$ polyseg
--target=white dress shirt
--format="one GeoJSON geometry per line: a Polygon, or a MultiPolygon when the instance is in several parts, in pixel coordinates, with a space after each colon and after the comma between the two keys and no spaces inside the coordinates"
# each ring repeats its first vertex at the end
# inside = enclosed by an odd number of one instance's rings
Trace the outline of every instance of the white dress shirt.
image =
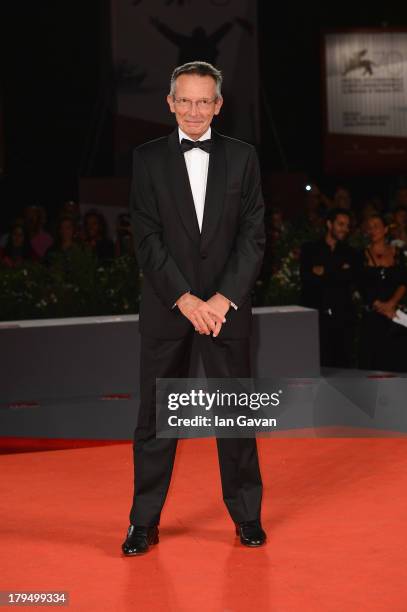
{"type": "MultiPolygon", "coordinates": [[[[184,153],[185,160],[189,178],[195,209],[200,231],[202,231],[202,225],[207,181],[209,161],[209,153],[199,148],[194,148],[184,153]]],[[[198,140],[205,140],[211,138],[211,126],[208,129],[198,140]]],[[[180,143],[183,138],[193,140],[178,127],[180,143]]]]}
{"type": "MultiPolygon", "coordinates": [[[[207,182],[209,162],[209,153],[199,148],[194,148],[185,152],[184,155],[192,193],[196,214],[200,231],[202,231],[202,226],[207,182]]],[[[184,138],[189,140],[193,140],[188,136],[178,126],[179,142],[184,138]]],[[[211,128],[210,125],[208,129],[198,140],[205,140],[211,138],[211,128]]],[[[237,306],[231,301],[230,305],[237,310],[237,306]]]]}

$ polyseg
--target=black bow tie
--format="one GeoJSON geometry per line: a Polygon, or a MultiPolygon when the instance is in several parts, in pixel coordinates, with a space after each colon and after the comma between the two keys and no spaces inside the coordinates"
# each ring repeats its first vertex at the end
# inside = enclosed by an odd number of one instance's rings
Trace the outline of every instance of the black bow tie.
{"type": "Polygon", "coordinates": [[[207,139],[202,141],[199,140],[195,141],[183,138],[181,141],[181,148],[183,152],[184,153],[194,148],[200,148],[205,151],[205,152],[210,153],[210,152],[212,141],[211,139],[207,139]]]}

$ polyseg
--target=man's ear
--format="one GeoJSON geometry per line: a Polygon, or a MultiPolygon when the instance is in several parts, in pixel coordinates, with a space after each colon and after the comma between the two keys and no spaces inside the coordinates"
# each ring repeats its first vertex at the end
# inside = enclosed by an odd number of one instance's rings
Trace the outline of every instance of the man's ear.
{"type": "Polygon", "coordinates": [[[214,115],[218,115],[223,104],[223,98],[224,97],[220,96],[216,99],[215,106],[214,115]]]}
{"type": "Polygon", "coordinates": [[[170,108],[171,113],[175,113],[175,108],[174,101],[172,95],[168,95],[167,98],[167,102],[170,108]]]}

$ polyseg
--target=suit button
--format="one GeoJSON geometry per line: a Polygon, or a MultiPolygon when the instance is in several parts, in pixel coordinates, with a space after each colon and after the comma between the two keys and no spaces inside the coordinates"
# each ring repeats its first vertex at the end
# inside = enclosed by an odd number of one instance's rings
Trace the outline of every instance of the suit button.
{"type": "Polygon", "coordinates": [[[202,253],[201,254],[201,259],[206,259],[208,255],[206,254],[208,253],[204,252],[202,253]]]}

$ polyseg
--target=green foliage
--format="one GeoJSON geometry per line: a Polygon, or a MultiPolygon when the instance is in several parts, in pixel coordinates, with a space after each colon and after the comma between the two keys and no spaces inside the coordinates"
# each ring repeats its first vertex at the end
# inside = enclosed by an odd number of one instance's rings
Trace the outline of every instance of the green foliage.
{"type": "Polygon", "coordinates": [[[0,321],[61,317],[131,314],[139,312],[140,274],[135,258],[130,256],[123,256],[105,263],[99,263],[93,252],[77,247],[66,254],[60,253],[51,255],[49,267],[39,263],[28,262],[15,268],[0,267],[0,321]]]}
{"type": "Polygon", "coordinates": [[[276,263],[276,269],[269,279],[263,279],[263,305],[276,305],[274,306],[300,304],[300,288],[299,259],[301,246],[304,242],[316,240],[321,236],[321,230],[305,223],[301,223],[290,227],[288,231],[283,234],[280,239],[275,241],[273,245],[273,258],[276,263]]]}
{"type": "MultiPolygon", "coordinates": [[[[100,263],[92,252],[76,245],[67,254],[57,253],[50,255],[48,266],[39,263],[29,262],[16,268],[0,267],[0,320],[5,321],[15,320],[64,317],[131,314],[138,313],[142,276],[134,256],[122,256],[105,263],[100,263]]],[[[267,277],[258,280],[252,293],[254,306],[299,304],[300,298],[299,254],[301,245],[307,241],[316,239],[321,236],[321,230],[306,224],[298,224],[289,228],[273,246],[274,272],[267,277]]],[[[363,247],[363,238],[357,234],[349,241],[356,247],[363,247]]],[[[355,304],[361,308],[360,301],[355,293],[355,304]]]]}

